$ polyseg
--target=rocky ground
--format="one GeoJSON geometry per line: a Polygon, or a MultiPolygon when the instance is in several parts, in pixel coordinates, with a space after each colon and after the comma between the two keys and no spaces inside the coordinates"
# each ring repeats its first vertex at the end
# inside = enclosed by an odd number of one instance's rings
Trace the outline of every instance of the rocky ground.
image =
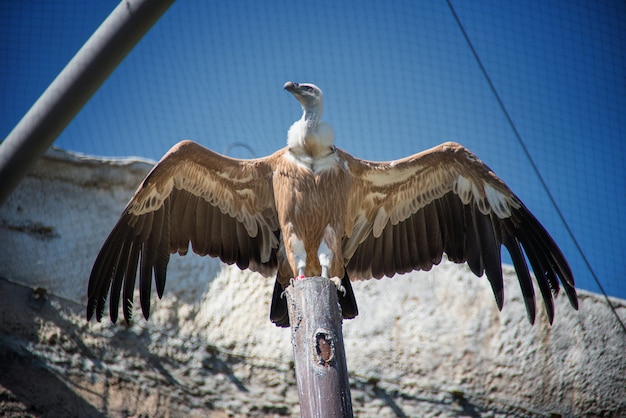
{"type": "MultiPolygon", "coordinates": [[[[133,325],[85,322],[83,305],[2,279],[0,283],[0,416],[299,416],[298,400],[288,330],[274,328],[266,318],[245,318],[268,304],[258,296],[269,297],[270,287],[229,303],[230,313],[213,304],[223,296],[206,297],[198,306],[175,310],[175,298],[166,299],[147,323],[141,317],[133,325]],[[196,325],[176,326],[192,318],[196,325]],[[242,320],[228,321],[231,315],[241,316],[242,320]]],[[[448,416],[490,417],[503,416],[577,416],[582,412],[598,416],[619,416],[626,411],[623,346],[588,348],[594,355],[585,355],[554,334],[543,336],[545,329],[531,337],[516,331],[518,341],[494,343],[493,336],[472,337],[465,325],[438,333],[444,337],[404,334],[407,323],[381,329],[356,323],[359,319],[345,323],[344,330],[355,416],[421,416],[425,417],[448,416]],[[460,348],[446,332],[450,332],[471,341],[460,348]],[[608,375],[587,368],[608,368],[608,375]],[[535,362],[546,362],[546,369],[542,370],[535,362]],[[475,347],[475,340],[483,340],[482,347],[475,347]]],[[[214,282],[216,289],[248,293],[253,283],[234,274],[221,274],[214,282]],[[238,280],[248,284],[236,290],[238,280]]],[[[373,300],[388,293],[357,286],[364,311],[373,300]]],[[[583,294],[582,303],[599,304],[595,296],[583,294]]],[[[616,343],[617,338],[605,336],[602,343],[616,343]]],[[[567,312],[565,304],[560,304],[559,313],[567,312]]],[[[365,314],[367,322],[375,315],[365,314]]],[[[579,326],[573,334],[584,332],[579,326]]],[[[429,311],[443,309],[434,305],[429,311]]]]}

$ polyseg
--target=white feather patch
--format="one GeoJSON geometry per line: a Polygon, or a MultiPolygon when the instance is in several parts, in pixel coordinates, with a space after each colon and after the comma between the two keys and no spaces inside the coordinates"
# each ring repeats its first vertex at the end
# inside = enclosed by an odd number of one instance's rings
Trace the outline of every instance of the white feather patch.
{"type": "Polygon", "coordinates": [[[326,275],[328,275],[328,271],[330,268],[331,262],[333,257],[333,253],[324,240],[322,240],[318,249],[318,257],[320,264],[322,268],[322,272],[326,271],[326,275]]]}
{"type": "Polygon", "coordinates": [[[284,158],[290,163],[306,169],[312,171],[313,158],[309,156],[305,155],[301,155],[297,156],[291,151],[284,154],[284,158]]]}
{"type": "Polygon", "coordinates": [[[507,200],[507,196],[501,193],[494,188],[489,185],[485,185],[485,194],[491,208],[494,213],[501,219],[507,218],[511,216],[511,209],[509,205],[507,200]]]}
{"type": "Polygon", "coordinates": [[[306,252],[304,242],[298,238],[295,234],[292,234],[290,239],[291,243],[291,250],[293,254],[295,263],[298,270],[297,274],[300,274],[300,270],[304,271],[306,264],[306,252]]]}
{"type": "Polygon", "coordinates": [[[156,187],[152,186],[149,191],[148,194],[139,201],[136,201],[131,204],[128,209],[130,213],[137,216],[152,212],[158,209],[162,206],[165,196],[169,195],[172,189],[173,183],[172,181],[168,181],[165,185],[164,190],[159,192],[156,187]]]}
{"type": "Polygon", "coordinates": [[[381,207],[378,211],[374,220],[373,225],[373,234],[375,238],[380,237],[384,228],[388,221],[389,217],[385,210],[381,207]]]}
{"type": "MultiPolygon", "coordinates": [[[[399,184],[407,181],[416,175],[416,171],[409,169],[397,169],[395,170],[382,170],[384,171],[373,170],[365,173],[363,179],[369,182],[374,186],[387,186],[391,184],[399,184]]],[[[390,162],[389,167],[395,167],[395,162],[390,162]]]]}
{"type": "Polygon", "coordinates": [[[501,219],[509,218],[512,213],[512,208],[519,208],[520,206],[511,196],[507,196],[488,184],[485,184],[482,190],[471,180],[459,175],[455,181],[453,186],[453,190],[459,197],[464,204],[469,204],[473,199],[482,214],[488,214],[492,212],[501,219]]]}
{"type": "Polygon", "coordinates": [[[460,174],[454,182],[453,186],[453,190],[459,197],[464,204],[469,204],[471,200],[473,193],[473,188],[474,186],[472,181],[466,178],[461,175],[460,174]]]}
{"type": "Polygon", "coordinates": [[[313,171],[316,175],[325,170],[335,168],[338,164],[337,153],[333,153],[329,155],[315,160],[313,164],[313,171]]]}

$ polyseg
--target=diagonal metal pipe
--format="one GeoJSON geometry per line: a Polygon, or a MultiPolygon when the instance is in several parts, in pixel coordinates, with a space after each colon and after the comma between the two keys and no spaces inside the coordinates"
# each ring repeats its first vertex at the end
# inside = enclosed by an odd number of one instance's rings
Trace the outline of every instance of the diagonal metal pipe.
{"type": "Polygon", "coordinates": [[[123,0],[111,13],[49,86],[0,145],[0,205],[4,202],[19,183],[89,99],[136,44],[172,4],[175,0],[123,0]]]}

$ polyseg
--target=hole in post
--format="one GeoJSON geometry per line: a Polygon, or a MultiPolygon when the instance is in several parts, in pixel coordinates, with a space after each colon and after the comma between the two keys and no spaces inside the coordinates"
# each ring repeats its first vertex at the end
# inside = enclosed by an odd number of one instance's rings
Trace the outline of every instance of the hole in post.
{"type": "Polygon", "coordinates": [[[331,333],[324,331],[320,330],[315,333],[315,351],[317,355],[317,360],[318,364],[327,367],[334,358],[334,353],[335,349],[334,344],[334,340],[331,333]]]}

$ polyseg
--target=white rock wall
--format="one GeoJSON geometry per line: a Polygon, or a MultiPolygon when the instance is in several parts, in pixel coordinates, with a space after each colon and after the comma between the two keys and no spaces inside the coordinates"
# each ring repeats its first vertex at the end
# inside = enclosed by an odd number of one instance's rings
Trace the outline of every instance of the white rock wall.
{"type": "MultiPolygon", "coordinates": [[[[406,416],[450,416],[450,398],[459,402],[457,410],[477,417],[491,409],[521,416],[559,414],[566,416],[593,415],[619,416],[626,413],[626,335],[601,296],[580,291],[580,311],[573,311],[564,296],[557,299],[555,325],[549,326],[541,302],[535,326],[529,326],[514,271],[505,267],[505,302],[503,312],[498,312],[486,279],[474,277],[466,267],[444,262],[433,270],[386,279],[355,283],[354,288],[361,315],[343,324],[348,366],[353,380],[353,401],[357,415],[406,416]]],[[[49,152],[0,209],[0,276],[31,287],[42,287],[52,294],[85,305],[88,276],[95,256],[126,203],[152,164],[133,160],[101,160],[82,157],[56,150],[49,152]]],[[[253,390],[241,403],[254,402],[254,393],[262,393],[265,402],[292,405],[282,412],[297,415],[295,384],[287,371],[292,357],[289,331],[272,326],[268,317],[273,280],[225,266],[213,259],[191,255],[171,258],[164,300],[153,300],[153,314],[147,323],[137,311],[134,328],[149,334],[152,350],[182,364],[206,367],[206,352],[197,347],[213,347],[274,364],[272,372],[263,373],[262,368],[236,368],[238,378],[253,390]],[[287,375],[275,374],[284,365],[287,375]]],[[[626,320],[626,301],[612,298],[619,316],[626,320]]],[[[89,329],[113,327],[106,322],[89,329]]],[[[169,415],[162,410],[157,415],[169,415]]]]}

